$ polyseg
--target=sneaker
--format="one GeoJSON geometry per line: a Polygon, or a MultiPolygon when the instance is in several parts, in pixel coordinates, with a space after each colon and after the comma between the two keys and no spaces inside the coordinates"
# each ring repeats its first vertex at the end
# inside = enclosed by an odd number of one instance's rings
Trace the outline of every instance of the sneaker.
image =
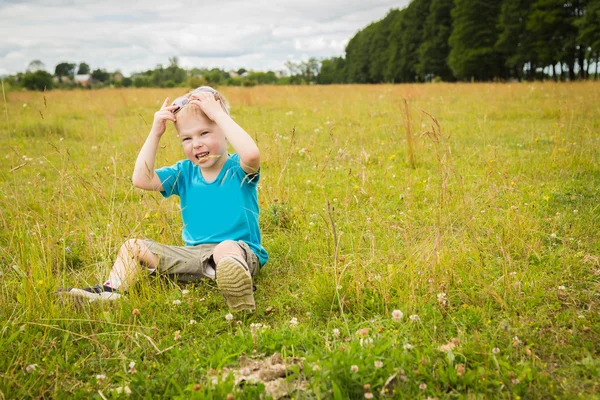
{"type": "Polygon", "coordinates": [[[227,304],[232,311],[247,311],[254,312],[256,307],[254,298],[252,278],[246,263],[232,256],[225,256],[219,262],[216,269],[216,281],[218,287],[225,298],[227,304]]]}
{"type": "Polygon", "coordinates": [[[82,300],[86,299],[90,302],[99,301],[113,301],[118,299],[122,297],[122,296],[117,289],[114,289],[108,286],[94,285],[96,286],[85,288],[70,288],[59,290],[58,293],[68,295],[74,298],[82,300]]]}

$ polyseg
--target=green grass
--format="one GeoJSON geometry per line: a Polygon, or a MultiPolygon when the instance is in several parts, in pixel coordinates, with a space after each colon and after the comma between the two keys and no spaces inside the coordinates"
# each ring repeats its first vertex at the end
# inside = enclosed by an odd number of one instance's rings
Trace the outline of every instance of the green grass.
{"type": "MultiPolygon", "coordinates": [[[[105,278],[119,245],[128,238],[145,238],[180,245],[181,221],[177,201],[132,188],[130,178],[135,158],[149,130],[154,112],[166,96],[173,98],[180,92],[154,89],[8,93],[0,125],[0,348],[0,398],[108,398],[121,396],[114,389],[127,386],[135,398],[225,398],[230,392],[238,399],[258,397],[266,388],[261,384],[234,388],[233,376],[213,382],[213,378],[238,365],[242,354],[261,360],[279,351],[289,364],[297,356],[303,365],[291,368],[288,381],[306,382],[293,398],[363,398],[368,391],[378,399],[388,377],[397,374],[396,398],[599,398],[600,288],[600,85],[591,82],[570,84],[462,84],[225,88],[235,119],[255,138],[261,150],[262,172],[259,194],[263,243],[271,257],[257,280],[258,313],[227,322],[225,303],[212,282],[186,286],[147,277],[133,287],[127,301],[107,306],[75,307],[58,302],[53,292],[60,286],[96,284],[105,278]],[[408,102],[416,168],[409,166],[404,99],[408,102]],[[402,321],[393,321],[391,314],[396,309],[405,313],[402,321]],[[269,326],[252,332],[254,322],[269,326]],[[438,120],[440,129],[424,111],[438,120]]],[[[170,165],[185,156],[171,126],[163,140],[156,165],[170,165]]]]}

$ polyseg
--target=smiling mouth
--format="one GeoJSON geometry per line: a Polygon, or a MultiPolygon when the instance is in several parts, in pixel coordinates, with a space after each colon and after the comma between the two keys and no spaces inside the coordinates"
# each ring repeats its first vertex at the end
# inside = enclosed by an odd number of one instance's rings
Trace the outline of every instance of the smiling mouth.
{"type": "Polygon", "coordinates": [[[209,154],[209,152],[204,152],[196,155],[196,159],[200,161],[206,160],[208,158],[209,154]]]}

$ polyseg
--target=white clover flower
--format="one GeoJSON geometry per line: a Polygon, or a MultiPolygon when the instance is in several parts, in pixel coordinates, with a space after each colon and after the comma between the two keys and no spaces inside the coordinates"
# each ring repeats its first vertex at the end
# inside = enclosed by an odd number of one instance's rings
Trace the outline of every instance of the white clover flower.
{"type": "Polygon", "coordinates": [[[373,344],[373,339],[369,337],[365,337],[367,338],[361,338],[359,341],[361,347],[365,347],[370,345],[373,344]]]}
{"type": "Polygon", "coordinates": [[[340,336],[340,330],[336,328],[334,329],[333,329],[332,333],[335,338],[339,338],[340,336]]]}
{"type": "Polygon", "coordinates": [[[321,368],[318,364],[314,364],[312,368],[313,371],[317,371],[321,370],[321,368]]]}
{"type": "Polygon", "coordinates": [[[374,362],[374,363],[375,368],[379,368],[378,369],[383,367],[383,362],[378,360],[374,362]]]}
{"type": "Polygon", "coordinates": [[[392,313],[392,318],[395,322],[399,322],[403,317],[404,315],[402,311],[398,310],[394,310],[392,313]]]}
{"type": "Polygon", "coordinates": [[[119,394],[123,393],[127,395],[127,396],[131,395],[132,392],[128,385],[123,387],[118,387],[115,389],[114,389],[117,394],[119,394]]]}
{"type": "Polygon", "coordinates": [[[30,373],[34,371],[39,367],[38,364],[31,364],[27,366],[25,370],[26,370],[26,372],[30,373]]]}
{"type": "Polygon", "coordinates": [[[192,325],[197,323],[197,321],[192,319],[192,320],[189,321],[189,324],[192,325]]]}
{"type": "Polygon", "coordinates": [[[228,321],[232,321],[234,317],[233,316],[230,312],[229,314],[225,315],[225,319],[228,321]]]}
{"type": "Polygon", "coordinates": [[[106,379],[106,376],[102,374],[97,374],[96,377],[97,380],[102,380],[106,379]]]}
{"type": "Polygon", "coordinates": [[[364,395],[365,398],[368,399],[373,399],[373,393],[369,392],[366,392],[364,395]]]}
{"type": "Polygon", "coordinates": [[[409,343],[405,343],[403,346],[404,349],[407,350],[411,350],[415,347],[409,343]]]}
{"type": "Polygon", "coordinates": [[[297,327],[299,323],[297,318],[295,317],[293,317],[289,322],[290,328],[293,328],[297,327]]]}
{"type": "Polygon", "coordinates": [[[562,290],[566,290],[566,287],[563,285],[557,287],[559,288],[557,289],[562,290]]]}
{"type": "Polygon", "coordinates": [[[185,289],[181,291],[182,295],[186,295],[189,294],[189,290],[185,289]]]}
{"type": "Polygon", "coordinates": [[[359,370],[358,366],[356,365],[352,365],[350,369],[352,373],[353,372],[358,372],[359,370]]]}
{"type": "Polygon", "coordinates": [[[498,354],[500,351],[500,349],[496,347],[495,346],[492,350],[493,355],[494,354],[498,354]]]}
{"type": "Polygon", "coordinates": [[[556,233],[552,233],[550,236],[553,238],[556,238],[557,237],[556,233]]]}
{"type": "Polygon", "coordinates": [[[177,300],[179,299],[175,300],[172,302],[174,305],[179,305],[181,304],[181,300],[177,300]]]}
{"type": "Polygon", "coordinates": [[[419,322],[421,320],[419,316],[420,315],[414,314],[409,316],[409,319],[414,322],[419,322]]]}

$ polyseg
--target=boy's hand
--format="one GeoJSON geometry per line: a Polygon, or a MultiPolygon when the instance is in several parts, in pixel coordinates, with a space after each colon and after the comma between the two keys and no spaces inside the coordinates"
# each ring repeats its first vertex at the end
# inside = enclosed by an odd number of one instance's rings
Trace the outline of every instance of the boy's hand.
{"type": "Polygon", "coordinates": [[[220,115],[226,114],[222,107],[220,100],[215,99],[215,94],[208,92],[199,92],[191,95],[190,97],[191,101],[199,106],[209,119],[216,122],[216,120],[220,115]]]}
{"type": "Polygon", "coordinates": [[[174,105],[169,106],[169,98],[167,97],[163,103],[159,111],[155,112],[153,124],[151,129],[151,133],[158,136],[162,136],[166,130],[166,121],[169,120],[176,123],[176,116],[171,112],[179,107],[174,105]]]}

